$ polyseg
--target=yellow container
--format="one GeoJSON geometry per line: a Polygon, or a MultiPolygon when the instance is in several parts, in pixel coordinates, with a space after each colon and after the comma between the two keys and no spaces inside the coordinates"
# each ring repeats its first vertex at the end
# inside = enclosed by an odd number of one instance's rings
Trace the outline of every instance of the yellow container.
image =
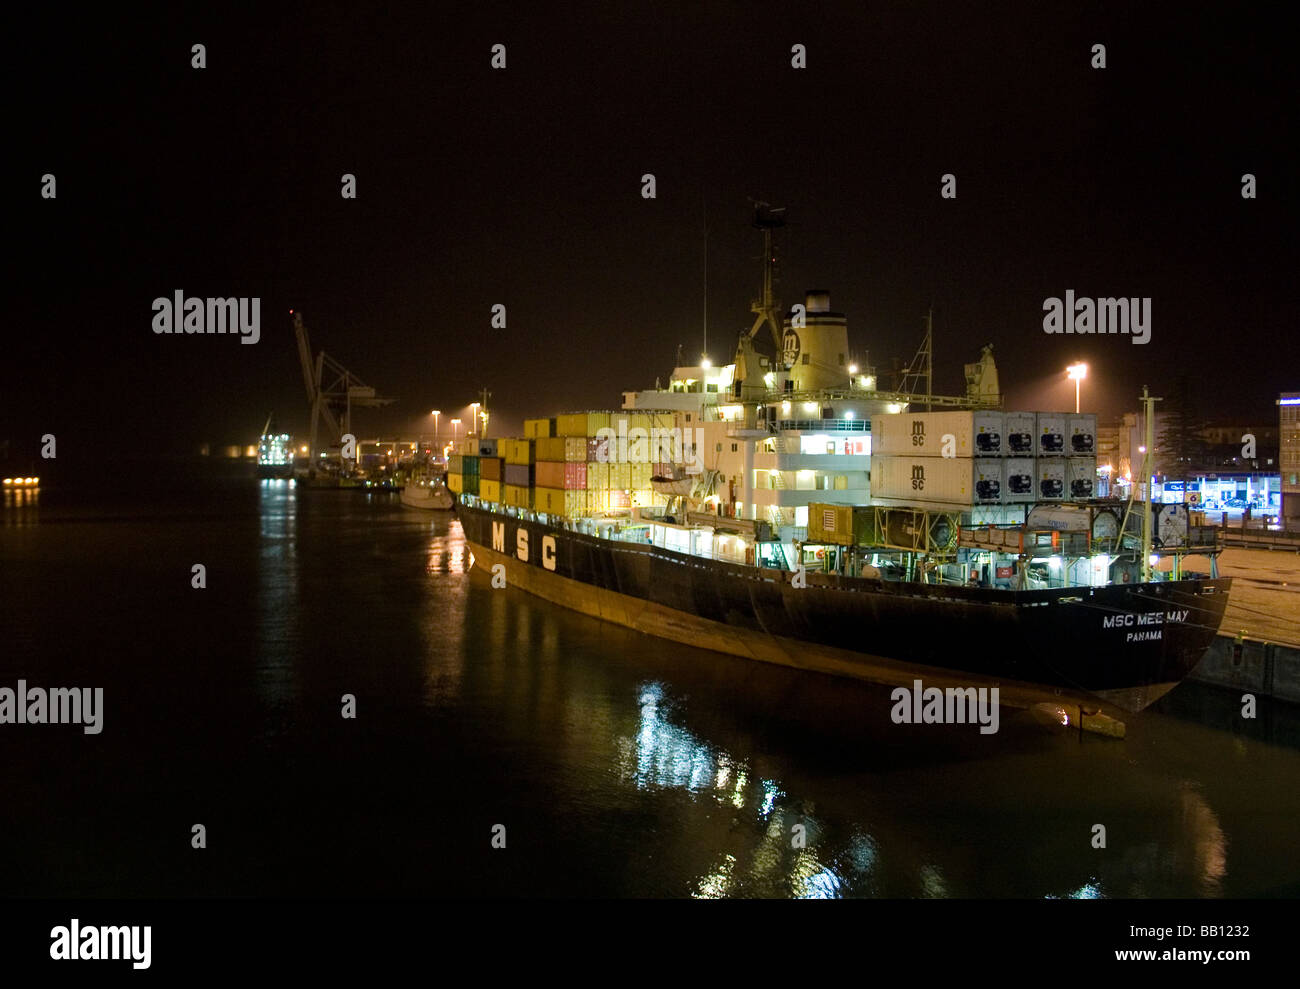
{"type": "Polygon", "coordinates": [[[499,447],[504,444],[504,455],[506,464],[527,465],[534,463],[534,440],[526,439],[511,439],[499,441],[499,447]]]}
{"type": "Polygon", "coordinates": [[[587,465],[587,487],[588,491],[607,490],[610,485],[610,463],[590,462],[587,465]]]}
{"type": "Polygon", "coordinates": [[[447,486],[450,491],[454,493],[463,493],[464,489],[463,482],[463,475],[459,473],[447,473],[447,486]]]}
{"type": "Polygon", "coordinates": [[[610,416],[609,412],[591,412],[587,413],[575,413],[556,416],[556,435],[566,437],[582,437],[595,436],[598,430],[609,426],[610,416]]]}
{"type": "Polygon", "coordinates": [[[472,456],[477,456],[479,452],[478,445],[479,447],[478,438],[472,439],[462,439],[457,444],[457,452],[463,455],[472,456]]]}
{"type": "Polygon", "coordinates": [[[588,458],[587,437],[565,437],[564,442],[564,455],[563,459],[569,462],[586,462],[588,458]]]}
{"type": "Polygon", "coordinates": [[[485,501],[499,504],[502,500],[502,486],[500,482],[491,480],[481,479],[480,484],[479,496],[485,501]]]}
{"type": "Polygon", "coordinates": [[[526,438],[544,438],[552,436],[552,420],[548,418],[542,418],[540,419],[528,419],[524,421],[524,430],[526,438]]]}
{"type": "Polygon", "coordinates": [[[628,490],[631,486],[631,464],[624,462],[609,464],[609,477],[608,488],[615,490],[628,490]]]}
{"type": "Polygon", "coordinates": [[[587,492],[582,490],[567,490],[539,487],[534,490],[536,511],[558,516],[576,517],[587,513],[587,492]]]}
{"type": "Polygon", "coordinates": [[[526,509],[532,509],[533,505],[532,488],[513,485],[503,485],[503,496],[505,505],[526,509]]]}
{"type": "MultiPolygon", "coordinates": [[[[541,438],[535,441],[535,452],[536,460],[540,462],[563,462],[566,458],[566,437],[551,437],[549,438],[541,438]]],[[[580,441],[585,445],[585,438],[580,441]]]]}

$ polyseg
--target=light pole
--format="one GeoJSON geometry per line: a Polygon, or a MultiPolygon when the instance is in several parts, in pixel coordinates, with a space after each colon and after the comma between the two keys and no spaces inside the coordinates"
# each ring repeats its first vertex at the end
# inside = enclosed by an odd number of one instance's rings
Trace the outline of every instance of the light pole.
{"type": "Polygon", "coordinates": [[[1080,383],[1086,376],[1088,367],[1086,363],[1077,363],[1067,367],[1066,371],[1069,379],[1074,380],[1076,388],[1076,414],[1080,413],[1080,383]]]}
{"type": "Polygon", "coordinates": [[[441,413],[439,410],[432,410],[431,415],[435,417],[435,435],[434,440],[436,445],[439,433],[438,426],[441,413]]]}
{"type": "Polygon", "coordinates": [[[453,443],[458,439],[458,428],[462,421],[458,418],[454,418],[450,420],[453,427],[453,443]]]}
{"type": "Polygon", "coordinates": [[[479,402],[469,403],[473,413],[469,430],[471,431],[467,435],[474,433],[478,427],[478,410],[480,406],[479,402]]]}

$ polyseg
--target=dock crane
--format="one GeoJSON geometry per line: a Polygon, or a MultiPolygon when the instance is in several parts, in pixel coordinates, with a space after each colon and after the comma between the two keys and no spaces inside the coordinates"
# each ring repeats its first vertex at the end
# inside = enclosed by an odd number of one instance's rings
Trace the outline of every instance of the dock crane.
{"type": "Polygon", "coordinates": [[[320,422],[323,418],[329,437],[329,446],[341,446],[343,435],[351,432],[350,412],[354,406],[370,408],[391,404],[395,399],[377,396],[374,388],[367,386],[351,372],[322,350],[313,358],[308,334],[301,311],[291,310],[303,376],[311,409],[311,423],[308,453],[310,473],[315,473],[317,462],[317,445],[320,422]]]}

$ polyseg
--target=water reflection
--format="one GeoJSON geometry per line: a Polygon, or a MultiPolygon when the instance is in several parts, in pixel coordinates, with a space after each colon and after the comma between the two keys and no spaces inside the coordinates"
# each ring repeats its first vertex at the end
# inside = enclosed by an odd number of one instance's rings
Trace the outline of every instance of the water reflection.
{"type": "Polygon", "coordinates": [[[40,488],[18,488],[4,487],[3,492],[3,512],[0,516],[0,525],[16,527],[35,525],[40,521],[39,506],[40,488]]]}
{"type": "MultiPolygon", "coordinates": [[[[260,482],[258,490],[259,527],[257,617],[261,645],[255,683],[258,695],[267,706],[282,713],[297,700],[300,687],[294,660],[301,655],[299,548],[298,504],[295,486],[287,480],[265,479],[260,482]]],[[[272,723],[282,723],[283,717],[272,723]]]]}

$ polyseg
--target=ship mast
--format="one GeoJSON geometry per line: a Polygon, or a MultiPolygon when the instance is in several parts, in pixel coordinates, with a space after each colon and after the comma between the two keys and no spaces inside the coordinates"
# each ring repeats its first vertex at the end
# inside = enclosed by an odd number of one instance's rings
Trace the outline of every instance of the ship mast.
{"type": "Polygon", "coordinates": [[[915,390],[923,378],[925,386],[924,394],[926,411],[932,411],[932,316],[933,312],[932,307],[928,310],[925,320],[926,329],[921,346],[904,372],[899,390],[912,398],[915,394],[915,390]]]}
{"type": "Polygon", "coordinates": [[[1145,488],[1143,508],[1142,541],[1142,565],[1143,583],[1149,583],[1151,578],[1152,522],[1152,476],[1151,465],[1154,441],[1154,403],[1163,399],[1150,396],[1148,389],[1145,385],[1141,398],[1144,412],[1144,455],[1142,463],[1142,482],[1145,488]]]}
{"type": "Polygon", "coordinates": [[[774,297],[776,262],[773,243],[773,231],[785,225],[785,208],[773,208],[767,202],[753,201],[755,210],[753,225],[764,232],[764,277],[761,298],[754,300],[751,305],[751,311],[757,315],[749,334],[752,339],[766,322],[770,328],[776,352],[780,353],[782,346],[782,331],[778,313],[779,306],[774,297]]]}

